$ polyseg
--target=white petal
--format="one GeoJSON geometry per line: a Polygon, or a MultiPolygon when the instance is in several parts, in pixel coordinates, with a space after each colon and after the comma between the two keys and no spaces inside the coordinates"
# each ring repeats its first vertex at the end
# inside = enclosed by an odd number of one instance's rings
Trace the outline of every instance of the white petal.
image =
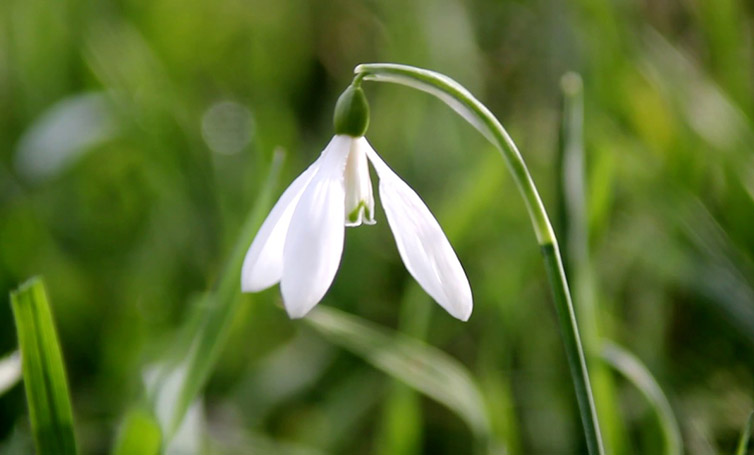
{"type": "Polygon", "coordinates": [[[473,305],[471,291],[467,277],[455,253],[436,220],[419,196],[396,174],[391,170],[364,139],[367,155],[372,162],[380,179],[379,186],[380,197],[390,226],[393,232],[399,252],[407,269],[425,291],[454,317],[466,321],[470,317],[473,305]]]}
{"type": "Polygon", "coordinates": [[[243,292],[257,292],[267,288],[279,282],[282,276],[283,264],[283,250],[286,236],[294,210],[304,190],[315,174],[318,167],[319,158],[298,177],[293,182],[283,193],[258,231],[245,257],[241,274],[241,287],[243,292]]]}
{"type": "Polygon", "coordinates": [[[338,268],[343,250],[345,205],[344,172],[345,164],[353,138],[345,136],[336,136],[324,151],[317,172],[303,193],[293,214],[284,248],[283,271],[281,287],[285,308],[291,318],[300,318],[310,311],[322,298],[331,285],[338,268]]]}
{"type": "Polygon", "coordinates": [[[344,173],[345,195],[345,213],[346,217],[345,222],[346,226],[357,226],[363,223],[368,224],[375,224],[374,217],[374,199],[365,150],[363,145],[367,141],[352,140],[349,154],[347,159],[344,173]]]}

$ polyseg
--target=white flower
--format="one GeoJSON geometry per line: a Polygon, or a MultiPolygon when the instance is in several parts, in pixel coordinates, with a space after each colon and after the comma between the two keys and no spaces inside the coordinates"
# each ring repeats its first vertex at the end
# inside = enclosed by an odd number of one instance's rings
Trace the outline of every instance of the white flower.
{"type": "Polygon", "coordinates": [[[332,139],[319,158],[286,189],[259,230],[246,255],[242,270],[241,284],[243,292],[258,292],[280,282],[284,305],[290,317],[299,318],[307,314],[323,297],[333,282],[343,251],[345,226],[357,226],[363,223],[374,224],[374,200],[367,161],[371,162],[379,178],[379,194],[401,257],[408,270],[426,292],[453,316],[464,321],[469,318],[472,310],[472,297],[470,287],[460,262],[436,220],[419,196],[396,174],[381,159],[363,136],[354,137],[346,134],[338,134],[332,139]]]}

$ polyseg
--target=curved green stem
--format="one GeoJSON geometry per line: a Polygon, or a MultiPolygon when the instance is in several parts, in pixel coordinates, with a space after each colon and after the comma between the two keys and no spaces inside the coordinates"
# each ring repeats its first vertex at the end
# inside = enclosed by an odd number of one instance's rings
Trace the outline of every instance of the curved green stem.
{"type": "Polygon", "coordinates": [[[446,76],[427,70],[404,65],[390,64],[363,64],[355,67],[356,79],[367,81],[389,82],[406,85],[431,94],[442,100],[463,117],[498,148],[507,164],[524,199],[534,230],[542,251],[556,307],[560,328],[575,389],[588,449],[591,455],[604,454],[604,450],[596,414],[593,396],[587,372],[586,363],[572,302],[556,238],[542,201],[522,157],[515,144],[497,118],[465,88],[446,76]]]}
{"type": "Polygon", "coordinates": [[[651,373],[638,358],[629,351],[608,340],[603,340],[600,355],[605,362],[630,381],[645,397],[656,413],[664,441],[666,455],[683,455],[683,444],[680,427],[669,402],[661,387],[651,373]]]}

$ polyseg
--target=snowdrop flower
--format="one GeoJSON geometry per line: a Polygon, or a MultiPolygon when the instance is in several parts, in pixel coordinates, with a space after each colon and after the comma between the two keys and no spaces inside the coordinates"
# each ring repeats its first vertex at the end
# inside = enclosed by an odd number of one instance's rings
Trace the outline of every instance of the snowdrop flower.
{"type": "Polygon", "coordinates": [[[407,269],[427,293],[453,316],[464,321],[469,319],[472,309],[472,297],[468,280],[458,259],[437,221],[418,195],[380,158],[364,137],[369,121],[368,103],[360,87],[352,84],[341,96],[336,105],[334,120],[336,134],[321,154],[284,192],[260,228],[247,253],[242,268],[241,286],[244,292],[258,292],[280,282],[284,305],[291,319],[303,317],[321,300],[333,282],[343,251],[345,226],[358,226],[362,224],[374,224],[374,197],[367,163],[371,162],[379,178],[379,193],[389,225],[394,235],[399,253],[407,269]]]}

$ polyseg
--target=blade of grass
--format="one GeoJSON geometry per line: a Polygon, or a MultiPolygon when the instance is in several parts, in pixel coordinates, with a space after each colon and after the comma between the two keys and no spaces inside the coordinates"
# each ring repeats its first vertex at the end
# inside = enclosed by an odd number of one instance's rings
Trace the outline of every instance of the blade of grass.
{"type": "Polygon", "coordinates": [[[31,424],[37,451],[41,455],[68,455],[77,453],[73,424],[73,416],[61,351],[57,336],[51,311],[42,279],[33,277],[11,294],[11,303],[15,320],[22,361],[22,367],[31,424]]]}
{"type": "Polygon", "coordinates": [[[380,455],[408,455],[422,452],[423,416],[419,395],[409,386],[394,379],[387,388],[387,395],[383,402],[380,430],[379,435],[376,439],[377,443],[376,453],[380,455]]]}
{"type": "Polygon", "coordinates": [[[748,451],[748,447],[750,438],[752,425],[754,424],[754,412],[751,412],[743,429],[739,442],[736,453],[736,455],[746,455],[748,451]]]}
{"type": "Polygon", "coordinates": [[[160,452],[162,436],[159,423],[151,412],[142,408],[135,408],[128,413],[122,425],[112,453],[115,455],[128,455],[132,454],[151,455],[158,455],[160,452]]]}
{"type": "Polygon", "coordinates": [[[627,350],[612,342],[606,340],[602,345],[601,353],[603,360],[632,383],[645,397],[657,415],[665,444],[664,454],[668,455],[681,455],[683,451],[683,445],[680,428],[667,398],[656,380],[642,362],[627,350]]]}
{"type": "MultiPolygon", "coordinates": [[[[405,384],[396,380],[389,385],[388,392],[383,409],[382,423],[377,454],[392,455],[408,455],[421,452],[422,427],[423,417],[419,398],[414,390],[405,384]]],[[[404,292],[400,308],[399,331],[418,340],[423,340],[426,336],[427,328],[431,315],[431,308],[426,296],[419,286],[412,283],[404,292]]]]}
{"type": "Polygon", "coordinates": [[[559,145],[558,175],[560,189],[561,223],[564,258],[567,275],[573,286],[573,299],[581,330],[587,360],[593,365],[589,372],[595,395],[595,402],[600,423],[604,431],[606,450],[610,453],[624,453],[619,425],[619,414],[616,406],[613,382],[607,367],[599,362],[600,337],[607,335],[601,332],[599,309],[597,303],[597,284],[594,277],[589,244],[589,219],[586,182],[586,162],[583,139],[584,129],[583,84],[581,77],[575,73],[567,73],[560,79],[563,102],[562,120],[559,145]]]}
{"type": "Polygon", "coordinates": [[[720,153],[721,162],[725,162],[737,176],[750,197],[754,199],[754,165],[751,160],[750,145],[754,139],[754,125],[744,111],[708,76],[704,70],[682,51],[666,40],[655,30],[647,28],[642,35],[643,47],[643,58],[639,62],[640,67],[649,80],[653,81],[664,95],[669,100],[686,123],[701,139],[720,153]]]}
{"type": "Polygon", "coordinates": [[[240,271],[245,252],[269,209],[272,202],[273,190],[277,181],[285,153],[281,148],[274,153],[268,176],[252,209],[245,221],[224,272],[214,290],[206,297],[193,319],[188,321],[188,329],[177,341],[177,355],[157,367],[157,380],[148,390],[149,399],[155,405],[165,383],[178,378],[178,386],[172,403],[160,403],[160,406],[169,409],[161,421],[166,441],[168,441],[181,424],[185,415],[207,380],[224,345],[229,333],[229,328],[238,311],[240,302],[240,271]]]}
{"type": "Polygon", "coordinates": [[[480,390],[469,372],[458,362],[439,350],[407,336],[392,333],[332,308],[320,305],[304,320],[324,336],[332,342],[360,356],[377,368],[441,403],[461,417],[471,429],[480,447],[484,449],[490,441],[490,426],[480,390]]]}
{"type": "Polygon", "coordinates": [[[690,241],[693,248],[685,250],[691,258],[686,262],[687,266],[675,272],[687,286],[696,290],[700,294],[708,297],[728,320],[750,343],[754,343],[754,290],[752,284],[754,276],[754,265],[742,250],[737,249],[735,242],[715,218],[703,201],[691,194],[684,197],[679,194],[683,198],[674,202],[673,207],[665,212],[674,218],[685,236],[690,241]],[[699,281],[699,276],[708,277],[699,281]]]}
{"type": "MultiPolygon", "coordinates": [[[[735,242],[715,218],[707,205],[696,195],[673,185],[665,185],[665,201],[655,201],[657,210],[672,221],[680,229],[681,237],[660,230],[652,231],[653,241],[657,240],[657,245],[667,245],[669,249],[649,248],[643,258],[644,266],[652,268],[653,272],[671,281],[688,288],[705,297],[704,302],[713,305],[747,341],[750,345],[754,345],[754,288],[751,283],[754,276],[754,264],[741,249],[737,248],[735,242]],[[679,258],[668,262],[668,255],[663,251],[675,251],[679,258]],[[707,277],[700,281],[699,276],[707,277]]],[[[628,246],[633,251],[637,250],[632,246],[628,246]]]]}

